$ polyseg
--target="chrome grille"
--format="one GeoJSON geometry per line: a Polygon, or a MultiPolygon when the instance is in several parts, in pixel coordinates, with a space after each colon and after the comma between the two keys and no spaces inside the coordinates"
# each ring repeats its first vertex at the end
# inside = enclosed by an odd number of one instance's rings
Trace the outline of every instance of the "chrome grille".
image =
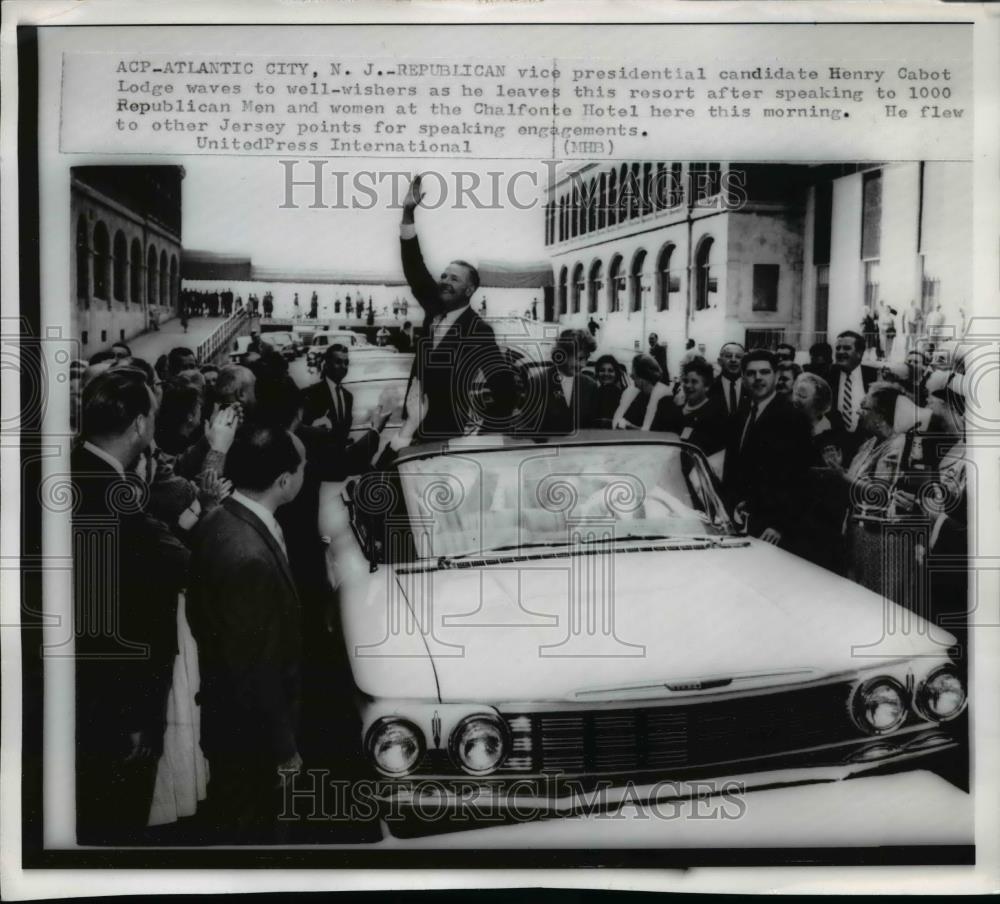
{"type": "MultiPolygon", "coordinates": [[[[699,701],[663,706],[507,715],[509,724],[528,718],[533,726],[533,771],[610,773],[690,767],[770,755],[856,738],[860,735],[849,719],[846,705],[851,684],[838,684],[710,702],[699,701]]],[[[524,751],[519,749],[519,765],[523,763],[524,751]]]]}

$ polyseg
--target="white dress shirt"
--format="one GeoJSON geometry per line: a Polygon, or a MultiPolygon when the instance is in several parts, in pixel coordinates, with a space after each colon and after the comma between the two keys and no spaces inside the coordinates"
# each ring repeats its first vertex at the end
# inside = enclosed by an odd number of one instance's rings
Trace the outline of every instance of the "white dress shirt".
{"type": "Polygon", "coordinates": [[[431,331],[432,333],[432,347],[437,348],[440,342],[454,323],[468,308],[469,304],[467,303],[459,308],[450,310],[436,317],[432,323],[431,331]]]}
{"type": "Polygon", "coordinates": [[[262,521],[278,544],[287,559],[287,550],[282,529],[271,512],[259,503],[243,494],[239,490],[234,490],[231,495],[231,499],[248,509],[262,521]]]}
{"type": "Polygon", "coordinates": [[[720,378],[724,404],[727,411],[731,414],[735,413],[735,410],[730,408],[730,398],[729,394],[730,388],[730,383],[734,387],[736,400],[737,410],[741,401],[744,387],[742,378],[738,378],[734,380],[730,380],[724,373],[720,378]]]}
{"type": "Polygon", "coordinates": [[[561,385],[563,395],[568,407],[571,403],[573,391],[574,376],[570,375],[570,376],[560,373],[559,378],[561,385]]]}

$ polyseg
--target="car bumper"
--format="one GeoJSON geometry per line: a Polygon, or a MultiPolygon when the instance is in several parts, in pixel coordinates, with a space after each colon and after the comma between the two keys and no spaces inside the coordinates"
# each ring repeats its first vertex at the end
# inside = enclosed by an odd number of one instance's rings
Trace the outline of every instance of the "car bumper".
{"type": "Polygon", "coordinates": [[[634,849],[693,850],[822,848],[852,850],[890,846],[971,846],[974,842],[973,797],[928,770],[919,769],[887,775],[857,774],[844,781],[816,781],[755,786],[752,794],[727,796],[721,803],[698,796],[663,798],[655,806],[629,801],[612,810],[557,819],[512,820],[450,826],[450,832],[437,829],[425,819],[422,832],[409,825],[383,820],[384,834],[380,847],[461,850],[520,849],[634,849]]]}
{"type": "MultiPolygon", "coordinates": [[[[386,782],[378,796],[386,826],[400,837],[472,828],[482,825],[520,823],[563,817],[613,816],[627,806],[674,811],[685,801],[713,799],[732,810],[742,809],[731,802],[751,791],[837,783],[852,779],[926,769],[944,777],[961,795],[968,775],[968,748],[958,739],[937,735],[936,747],[926,745],[931,732],[910,737],[894,748],[886,744],[880,755],[872,759],[795,765],[796,756],[777,768],[732,771],[686,770],[684,775],[637,778],[586,778],[559,776],[512,777],[490,781],[482,779],[429,777],[407,782],[386,782]]],[[[874,738],[869,745],[851,745],[854,759],[864,750],[876,752],[881,742],[874,738]]]]}

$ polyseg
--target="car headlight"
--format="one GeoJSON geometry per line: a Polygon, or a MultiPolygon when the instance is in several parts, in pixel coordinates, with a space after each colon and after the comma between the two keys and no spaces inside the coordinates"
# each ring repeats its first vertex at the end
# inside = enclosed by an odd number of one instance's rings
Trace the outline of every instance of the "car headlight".
{"type": "Polygon", "coordinates": [[[851,714],[856,725],[866,733],[883,734],[890,732],[902,725],[907,716],[907,702],[906,693],[901,683],[891,677],[881,676],[866,681],[855,690],[850,705],[851,714]]]}
{"type": "Polygon", "coordinates": [[[413,723],[401,718],[387,717],[376,721],[368,731],[366,746],[369,755],[381,773],[395,777],[407,775],[415,769],[425,751],[425,743],[422,733],[413,723]]]}
{"type": "Polygon", "coordinates": [[[953,667],[945,665],[935,670],[918,687],[914,701],[915,708],[922,717],[932,722],[944,722],[957,717],[964,709],[967,699],[966,691],[961,679],[953,667]]]}
{"type": "Polygon", "coordinates": [[[450,748],[453,761],[468,774],[480,776],[488,774],[496,770],[503,761],[509,750],[509,738],[505,723],[496,716],[488,714],[477,714],[465,717],[453,730],[450,741],[450,748]]]}

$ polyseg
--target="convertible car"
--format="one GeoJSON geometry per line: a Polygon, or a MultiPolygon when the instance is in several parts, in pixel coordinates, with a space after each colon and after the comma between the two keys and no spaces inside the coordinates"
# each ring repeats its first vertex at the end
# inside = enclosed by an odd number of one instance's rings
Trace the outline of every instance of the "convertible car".
{"type": "Polygon", "coordinates": [[[632,798],[678,792],[678,781],[705,794],[706,781],[747,789],[843,779],[880,770],[927,768],[960,776],[967,767],[966,679],[948,635],[866,589],[738,531],[719,498],[714,477],[701,451],[668,435],[596,431],[545,442],[502,436],[477,436],[405,450],[391,469],[325,490],[321,528],[329,539],[328,572],[340,592],[342,627],[359,699],[364,747],[384,805],[398,813],[465,814],[533,806],[544,815],[573,813],[596,787],[632,798]]]}

